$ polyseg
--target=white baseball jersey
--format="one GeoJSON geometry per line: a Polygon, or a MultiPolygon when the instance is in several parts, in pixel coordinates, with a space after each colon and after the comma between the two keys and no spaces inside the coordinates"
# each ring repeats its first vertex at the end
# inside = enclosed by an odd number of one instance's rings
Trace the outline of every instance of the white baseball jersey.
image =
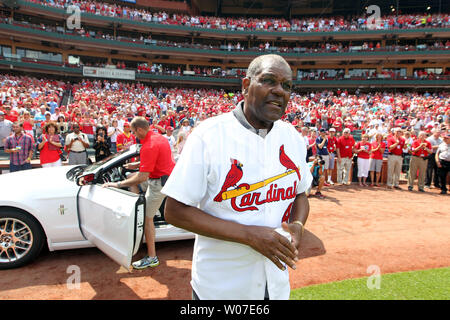
{"type": "MultiPolygon", "coordinates": [[[[304,140],[293,126],[280,120],[275,122],[272,129],[264,138],[247,129],[246,129],[231,112],[203,121],[189,136],[177,164],[161,192],[187,205],[194,206],[213,216],[246,225],[253,225],[280,228],[282,222],[287,220],[296,195],[305,192],[311,183],[312,177],[306,163],[306,148],[304,140]]],[[[191,285],[200,299],[232,299],[243,300],[264,298],[266,283],[270,299],[289,299],[290,289],[288,268],[282,271],[271,261],[248,246],[233,242],[225,241],[197,235],[194,248],[191,285]]]]}

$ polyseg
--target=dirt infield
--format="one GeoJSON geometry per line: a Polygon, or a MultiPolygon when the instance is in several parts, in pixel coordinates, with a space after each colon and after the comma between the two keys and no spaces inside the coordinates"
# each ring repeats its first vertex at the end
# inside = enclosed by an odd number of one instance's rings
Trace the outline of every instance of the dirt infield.
{"type": "MultiPolygon", "coordinates": [[[[425,193],[405,191],[406,186],[402,185],[403,190],[388,191],[384,188],[361,188],[354,185],[328,188],[324,190],[325,200],[310,198],[311,209],[302,245],[301,258],[295,271],[290,271],[292,288],[358,277],[368,276],[367,270],[370,265],[379,266],[381,274],[403,271],[409,271],[450,266],[450,195],[438,195],[439,190],[433,189],[425,193]]],[[[129,273],[96,249],[83,249],[44,253],[32,264],[20,269],[0,271],[0,299],[191,299],[190,276],[193,240],[168,243],[157,243],[157,251],[162,265],[156,268],[129,273]],[[67,281],[72,279],[74,274],[68,267],[73,265],[80,267],[80,288],[68,288],[67,281]]],[[[145,253],[141,247],[138,258],[145,253]]]]}

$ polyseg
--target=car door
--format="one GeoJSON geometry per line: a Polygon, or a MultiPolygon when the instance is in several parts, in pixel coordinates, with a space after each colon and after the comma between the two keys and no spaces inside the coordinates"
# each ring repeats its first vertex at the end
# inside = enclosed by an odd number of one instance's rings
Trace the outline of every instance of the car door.
{"type": "Polygon", "coordinates": [[[104,188],[99,185],[93,185],[81,186],[78,197],[78,207],[79,223],[81,231],[84,237],[96,246],[109,257],[130,271],[132,256],[138,251],[143,235],[144,230],[145,208],[146,203],[144,195],[139,195],[126,191],[114,188],[104,188]]]}

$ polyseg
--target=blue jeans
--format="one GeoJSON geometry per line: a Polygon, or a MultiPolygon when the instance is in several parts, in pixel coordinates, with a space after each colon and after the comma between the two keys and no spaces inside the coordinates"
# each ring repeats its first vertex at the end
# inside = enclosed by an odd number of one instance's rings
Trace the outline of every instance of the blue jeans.
{"type": "Polygon", "coordinates": [[[31,163],[25,163],[21,165],[15,165],[11,163],[10,164],[10,172],[14,172],[23,170],[27,170],[32,169],[31,163]]]}

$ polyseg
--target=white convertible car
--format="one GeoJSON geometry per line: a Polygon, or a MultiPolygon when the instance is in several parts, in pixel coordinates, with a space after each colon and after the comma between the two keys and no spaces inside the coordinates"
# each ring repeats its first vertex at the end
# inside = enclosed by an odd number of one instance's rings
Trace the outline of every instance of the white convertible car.
{"type": "MultiPolygon", "coordinates": [[[[131,264],[132,257],[138,250],[143,238],[143,230],[145,215],[145,197],[125,190],[114,188],[101,188],[102,183],[124,180],[129,172],[123,168],[123,165],[139,155],[140,145],[134,145],[129,149],[89,166],[66,166],[42,169],[36,169],[0,175],[0,270],[23,266],[36,258],[46,242],[50,251],[90,247],[97,247],[116,262],[128,269],[131,264]]],[[[195,238],[193,233],[174,227],[164,221],[164,202],[155,218],[156,241],[169,241],[195,238]]]]}

